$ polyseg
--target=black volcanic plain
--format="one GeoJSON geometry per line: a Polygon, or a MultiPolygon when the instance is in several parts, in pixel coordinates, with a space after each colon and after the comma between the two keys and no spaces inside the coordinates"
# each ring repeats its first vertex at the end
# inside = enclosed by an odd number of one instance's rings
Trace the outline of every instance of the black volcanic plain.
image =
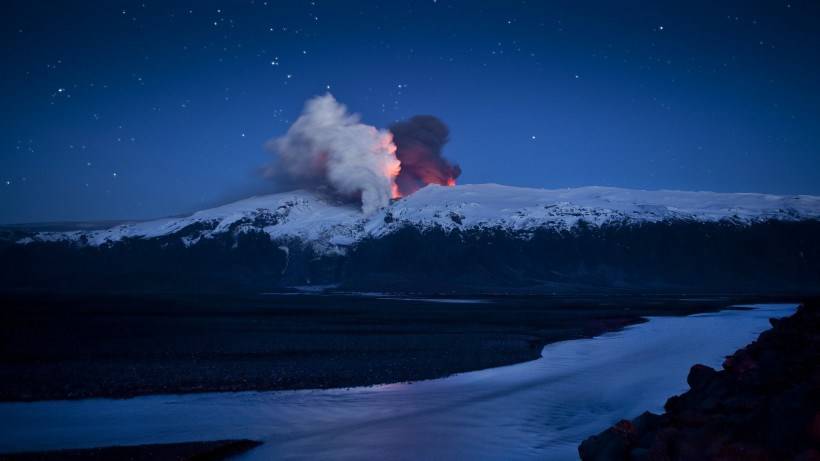
{"type": "Polygon", "coordinates": [[[129,397],[143,394],[343,387],[435,378],[458,372],[494,367],[538,358],[544,343],[589,336],[641,321],[644,315],[677,315],[714,310],[748,299],[655,297],[559,298],[540,296],[488,296],[471,303],[445,303],[419,299],[350,295],[136,295],[22,294],[0,294],[0,401],[21,401],[99,397],[129,397]]]}

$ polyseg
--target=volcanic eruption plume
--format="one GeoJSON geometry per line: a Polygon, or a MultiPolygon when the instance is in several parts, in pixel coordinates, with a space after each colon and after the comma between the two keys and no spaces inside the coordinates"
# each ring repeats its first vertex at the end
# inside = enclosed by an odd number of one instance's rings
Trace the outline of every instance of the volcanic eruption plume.
{"type": "Polygon", "coordinates": [[[392,124],[389,129],[393,136],[393,141],[397,148],[396,154],[401,164],[401,171],[395,180],[400,196],[408,195],[428,184],[435,184],[453,186],[461,172],[460,166],[451,163],[441,155],[443,147],[448,141],[449,129],[439,118],[429,115],[417,115],[408,120],[392,124]]]}
{"type": "Polygon", "coordinates": [[[390,132],[360,123],[358,115],[348,113],[345,106],[338,103],[332,95],[326,94],[307,101],[303,112],[284,136],[268,143],[268,147],[277,154],[278,164],[266,169],[266,177],[276,177],[283,174],[297,186],[327,192],[346,199],[360,199],[364,213],[370,213],[389,203],[400,166],[390,132]]]}
{"type": "Polygon", "coordinates": [[[320,191],[347,200],[360,200],[363,213],[369,213],[389,204],[390,199],[407,195],[428,184],[454,185],[461,169],[441,157],[442,147],[447,141],[449,130],[440,120],[432,116],[416,116],[407,121],[396,123],[387,131],[360,123],[358,114],[349,114],[345,106],[337,102],[331,94],[309,99],[300,116],[283,137],[269,141],[268,148],[276,155],[276,162],[264,170],[265,176],[296,187],[320,191]]]}

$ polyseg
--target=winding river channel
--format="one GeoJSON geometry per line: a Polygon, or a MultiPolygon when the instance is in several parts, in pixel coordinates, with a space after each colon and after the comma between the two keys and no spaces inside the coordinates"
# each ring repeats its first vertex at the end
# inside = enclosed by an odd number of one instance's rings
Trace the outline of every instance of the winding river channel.
{"type": "Polygon", "coordinates": [[[599,432],[620,419],[634,417],[646,410],[659,411],[668,397],[686,390],[686,376],[691,365],[699,362],[718,368],[725,356],[755,339],[759,333],[769,328],[768,318],[789,316],[797,306],[789,304],[769,304],[682,317],[651,317],[647,322],[593,338],[554,343],[544,347],[541,359],[521,364],[455,375],[447,378],[411,383],[348,389],[145,396],[123,400],[101,399],[0,404],[0,452],[44,450],[116,445],[245,438],[265,441],[261,446],[242,455],[236,459],[547,459],[552,460],[577,459],[577,446],[584,438],[599,432]]]}

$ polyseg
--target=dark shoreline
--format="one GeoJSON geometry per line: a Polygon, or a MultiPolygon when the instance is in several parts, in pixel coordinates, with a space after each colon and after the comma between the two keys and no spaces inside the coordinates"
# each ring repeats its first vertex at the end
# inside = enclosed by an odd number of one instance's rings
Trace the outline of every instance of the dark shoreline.
{"type": "Polygon", "coordinates": [[[159,444],[129,445],[80,449],[72,449],[36,452],[26,452],[6,454],[0,454],[0,461],[118,461],[122,460],[135,461],[219,461],[247,451],[259,446],[261,442],[241,439],[243,440],[224,440],[201,442],[190,442],[159,444]]]}
{"type": "Polygon", "coordinates": [[[0,295],[0,345],[0,401],[27,401],[102,397],[123,398],[152,394],[349,387],[437,378],[456,373],[507,365],[537,359],[543,346],[556,341],[589,337],[642,321],[644,315],[681,315],[718,310],[734,304],[773,301],[762,297],[715,297],[626,296],[606,298],[523,296],[486,296],[486,303],[443,303],[426,300],[393,300],[380,297],[347,295],[299,296],[255,295],[63,295],[0,295]]]}

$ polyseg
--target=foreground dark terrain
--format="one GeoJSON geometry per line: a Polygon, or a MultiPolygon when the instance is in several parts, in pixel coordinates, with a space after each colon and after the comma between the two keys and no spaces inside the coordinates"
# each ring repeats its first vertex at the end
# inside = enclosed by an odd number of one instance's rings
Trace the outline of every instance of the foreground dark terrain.
{"type": "Polygon", "coordinates": [[[226,459],[259,445],[259,442],[247,440],[226,440],[222,441],[194,442],[167,444],[155,444],[135,446],[123,446],[41,452],[23,453],[0,455],[0,461],[119,461],[123,460],[134,461],[216,461],[226,459]]]}
{"type": "Polygon", "coordinates": [[[685,300],[656,297],[612,297],[605,299],[530,297],[490,297],[458,303],[429,300],[336,295],[159,296],[7,295],[0,299],[0,401],[15,401],[101,397],[123,397],[160,393],[344,387],[433,378],[455,373],[537,359],[544,343],[589,336],[637,322],[645,315],[679,315],[718,309],[753,299],[706,298],[685,300]]]}
{"type": "Polygon", "coordinates": [[[820,459],[820,302],[807,302],[791,317],[772,321],[773,328],[761,334],[758,340],[728,357],[719,372],[702,364],[691,367],[687,381],[692,389],[667,401],[663,416],[647,412],[632,421],[623,420],[605,432],[584,441],[579,450],[582,460],[801,460],[808,461],[820,459]]]}

